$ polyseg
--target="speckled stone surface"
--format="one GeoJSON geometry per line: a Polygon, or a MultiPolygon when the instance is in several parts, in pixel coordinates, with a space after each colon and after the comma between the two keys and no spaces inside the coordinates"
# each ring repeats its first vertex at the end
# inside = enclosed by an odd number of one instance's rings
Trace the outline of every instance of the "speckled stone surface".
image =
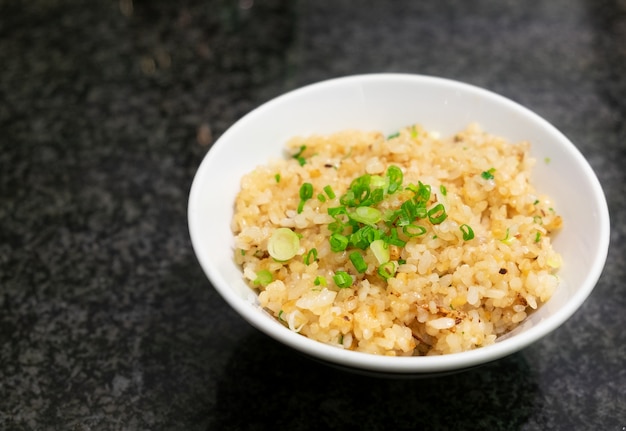
{"type": "Polygon", "coordinates": [[[623,0],[459,1],[239,0],[162,0],[0,1],[0,430],[246,430],[401,429],[626,430],[626,271],[626,4],[623,0]],[[567,323],[543,340],[518,353],[478,369],[442,377],[413,380],[392,380],[349,374],[312,361],[268,339],[239,318],[212,289],[192,254],[186,223],[187,194],[195,171],[213,141],[233,122],[259,104],[290,89],[322,79],[349,74],[387,71],[429,74],[452,78],[489,88],[530,107],[563,131],[590,161],[605,189],[612,220],[611,248],[604,273],[590,298],[567,323]]]}

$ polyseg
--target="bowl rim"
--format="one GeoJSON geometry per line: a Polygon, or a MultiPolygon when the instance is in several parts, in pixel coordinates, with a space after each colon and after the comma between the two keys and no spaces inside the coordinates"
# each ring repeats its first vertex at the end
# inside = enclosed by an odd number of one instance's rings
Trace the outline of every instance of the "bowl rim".
{"type": "Polygon", "coordinates": [[[202,159],[191,185],[188,204],[188,225],[191,242],[198,261],[212,285],[221,296],[242,318],[265,334],[290,347],[325,362],[351,368],[395,374],[422,374],[447,372],[472,367],[504,357],[524,348],[558,328],[576,312],[591,293],[600,278],[607,258],[610,239],[610,223],[607,202],[600,183],[595,173],[580,151],[563,133],[542,117],[517,102],[484,88],[452,79],[419,74],[399,73],[370,73],[336,77],[309,84],[289,91],[260,104],[232,124],[214,143],[202,159]],[[340,86],[344,84],[383,80],[429,83],[447,86],[504,104],[544,128],[576,158],[594,190],[595,204],[599,211],[600,228],[599,247],[600,253],[595,256],[583,285],[565,306],[536,325],[512,337],[503,339],[494,344],[463,352],[432,356],[391,357],[341,349],[300,335],[277,323],[273,318],[268,319],[269,313],[259,313],[259,307],[237,295],[220,273],[219,269],[203,256],[198,237],[195,217],[200,186],[199,181],[203,170],[208,168],[220,148],[228,144],[229,137],[257,116],[277,105],[326,87],[340,86]]]}

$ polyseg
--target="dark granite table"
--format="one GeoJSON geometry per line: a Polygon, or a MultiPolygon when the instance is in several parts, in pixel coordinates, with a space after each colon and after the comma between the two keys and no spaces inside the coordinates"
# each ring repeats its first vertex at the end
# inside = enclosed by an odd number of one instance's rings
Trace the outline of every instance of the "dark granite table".
{"type": "Polygon", "coordinates": [[[469,1],[229,0],[96,0],[88,2],[65,0],[4,0],[0,8],[0,430],[314,430],[356,428],[367,430],[421,429],[626,430],[626,235],[626,3],[622,0],[469,1]],[[612,219],[611,247],[605,271],[591,297],[565,325],[543,340],[514,355],[470,372],[420,380],[388,380],[349,374],[313,362],[262,335],[238,317],[210,286],[192,253],[186,223],[187,195],[195,170],[215,139],[239,117],[273,96],[314,81],[348,74],[387,71],[439,75],[486,87],[530,107],[565,132],[590,161],[606,191],[612,219]]]}

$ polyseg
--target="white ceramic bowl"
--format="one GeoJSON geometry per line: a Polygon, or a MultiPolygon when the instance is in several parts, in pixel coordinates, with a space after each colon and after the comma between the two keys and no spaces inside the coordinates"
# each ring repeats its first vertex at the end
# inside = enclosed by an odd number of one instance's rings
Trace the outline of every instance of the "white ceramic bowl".
{"type": "Polygon", "coordinates": [[[564,135],[542,118],[511,100],[480,88],[447,79],[407,74],[369,74],[333,79],[297,89],[267,102],[240,119],[217,140],[200,165],[191,188],[188,209],[188,221],[192,244],[200,264],[216,290],[248,322],[275,339],[316,359],[342,367],[367,372],[416,375],[449,372],[479,365],[518,351],[551,332],[568,319],[581,305],[592,291],[604,267],[609,245],[609,215],[603,191],[595,174],[580,152],[564,135]],[[463,129],[469,122],[477,122],[487,131],[512,141],[527,140],[531,142],[531,154],[539,161],[549,158],[551,163],[537,163],[533,173],[533,182],[538,190],[551,196],[564,220],[564,227],[554,240],[554,246],[562,255],[564,264],[559,274],[562,281],[553,297],[535,313],[531,315],[514,331],[490,346],[462,353],[428,357],[388,357],[349,351],[314,341],[289,330],[255,304],[256,294],[244,283],[241,270],[233,261],[234,242],[230,227],[234,201],[243,175],[273,157],[281,157],[286,140],[295,135],[332,132],[350,128],[377,130],[389,134],[406,125],[418,123],[445,136],[463,129]]]}

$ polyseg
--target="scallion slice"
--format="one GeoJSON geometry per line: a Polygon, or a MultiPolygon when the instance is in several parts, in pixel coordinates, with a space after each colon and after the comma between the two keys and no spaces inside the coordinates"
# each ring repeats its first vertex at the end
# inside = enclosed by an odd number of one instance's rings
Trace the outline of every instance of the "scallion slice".
{"type": "Polygon", "coordinates": [[[314,281],[314,285],[317,286],[327,286],[327,281],[325,277],[321,276],[317,276],[314,281]]]}
{"type": "Polygon", "coordinates": [[[370,244],[370,249],[374,255],[380,265],[385,263],[389,261],[390,257],[389,245],[382,239],[377,239],[370,244]]]}
{"type": "Polygon", "coordinates": [[[395,275],[397,270],[396,262],[392,261],[390,261],[385,263],[380,266],[379,267],[377,272],[383,279],[387,280],[395,275]]]}
{"type": "Polygon", "coordinates": [[[307,265],[318,260],[317,257],[317,250],[316,248],[312,248],[312,249],[308,251],[306,255],[304,257],[304,263],[307,265]]]}
{"type": "Polygon", "coordinates": [[[368,266],[363,257],[359,252],[355,251],[351,253],[350,252],[349,258],[352,263],[357,271],[360,273],[364,273],[367,269],[368,266]]]}
{"type": "Polygon", "coordinates": [[[466,241],[473,239],[475,235],[473,230],[470,226],[466,224],[461,224],[460,229],[463,235],[463,239],[466,241]]]}
{"type": "Polygon", "coordinates": [[[428,210],[427,214],[429,221],[433,224],[439,224],[443,222],[447,218],[447,214],[444,205],[440,203],[433,207],[429,210],[428,210]]]}
{"type": "Polygon", "coordinates": [[[486,180],[493,180],[494,178],[494,177],[493,173],[495,172],[495,168],[491,168],[486,171],[484,171],[481,173],[481,177],[486,180]]]}
{"type": "Polygon", "coordinates": [[[300,202],[296,212],[301,213],[306,202],[308,200],[313,196],[313,187],[311,183],[306,182],[301,185],[299,192],[300,200],[300,202]]]}
{"type": "Polygon", "coordinates": [[[256,278],[253,282],[254,285],[260,285],[264,287],[266,286],[273,281],[273,277],[272,273],[268,270],[264,269],[265,270],[259,270],[256,274],[256,278]]]}
{"type": "Polygon", "coordinates": [[[335,232],[330,236],[329,240],[332,252],[337,252],[344,251],[347,247],[349,242],[349,238],[339,233],[335,232]]]}
{"type": "Polygon", "coordinates": [[[333,279],[338,288],[348,288],[352,286],[353,280],[351,276],[347,272],[343,271],[337,271],[333,277],[333,279]]]}
{"type": "Polygon", "coordinates": [[[297,253],[300,247],[300,238],[295,232],[288,228],[283,227],[275,230],[268,241],[267,250],[271,257],[278,261],[286,261],[294,257],[297,253]]]}
{"type": "Polygon", "coordinates": [[[293,155],[293,158],[297,160],[301,167],[302,166],[305,164],[306,164],[306,160],[302,155],[302,153],[306,150],[306,146],[304,145],[302,145],[297,153],[293,155]]]}
{"type": "Polygon", "coordinates": [[[392,165],[387,168],[386,175],[389,181],[387,192],[390,194],[396,193],[394,192],[401,190],[403,179],[403,174],[400,168],[394,165],[392,165]]]}
{"type": "Polygon", "coordinates": [[[349,217],[353,220],[358,222],[372,226],[376,226],[374,225],[381,220],[382,216],[381,211],[373,207],[365,206],[361,206],[356,208],[353,212],[349,213],[349,217]]]}
{"type": "Polygon", "coordinates": [[[331,186],[329,185],[328,185],[323,188],[323,189],[326,194],[330,199],[334,199],[336,196],[331,186]]]}
{"type": "Polygon", "coordinates": [[[403,233],[409,237],[413,237],[420,236],[426,233],[427,231],[428,230],[424,227],[419,225],[412,224],[408,224],[410,225],[403,226],[402,231],[403,229],[403,233]]]}

